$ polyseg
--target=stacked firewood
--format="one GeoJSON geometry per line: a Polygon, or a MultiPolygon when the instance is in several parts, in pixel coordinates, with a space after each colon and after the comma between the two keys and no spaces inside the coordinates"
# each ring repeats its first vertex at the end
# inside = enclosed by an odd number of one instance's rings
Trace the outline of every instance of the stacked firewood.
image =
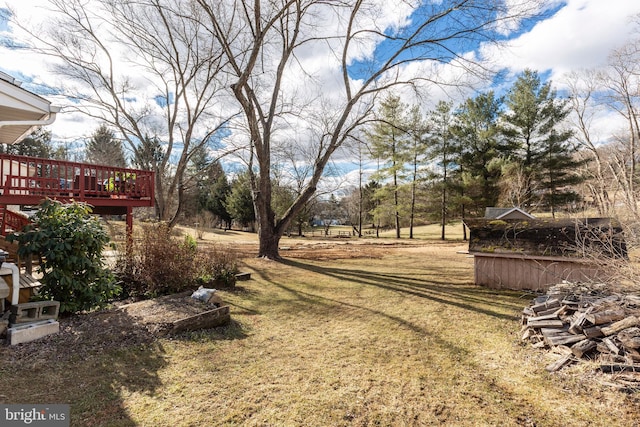
{"type": "Polygon", "coordinates": [[[640,295],[610,292],[605,285],[582,285],[560,284],[551,288],[547,293],[534,299],[531,304],[523,310],[522,340],[529,342],[536,348],[551,348],[562,355],[560,359],[545,368],[551,373],[579,360],[589,360],[595,362],[603,372],[640,372],[640,295]]]}

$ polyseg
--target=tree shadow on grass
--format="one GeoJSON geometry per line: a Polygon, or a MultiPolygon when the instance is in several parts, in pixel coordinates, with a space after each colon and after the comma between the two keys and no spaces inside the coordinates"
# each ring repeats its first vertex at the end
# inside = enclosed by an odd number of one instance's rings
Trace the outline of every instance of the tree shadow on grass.
{"type": "MultiPolygon", "coordinates": [[[[359,269],[350,269],[316,265],[285,259],[284,264],[297,268],[336,279],[354,282],[362,285],[378,287],[393,292],[397,292],[428,299],[433,301],[505,320],[513,320],[517,319],[516,313],[523,308],[521,305],[495,300],[496,295],[516,295],[513,291],[497,291],[470,285],[456,285],[444,279],[436,280],[432,277],[427,280],[405,276],[401,274],[378,273],[359,269]],[[513,314],[507,314],[479,305],[490,305],[513,311],[513,314]]],[[[445,267],[429,266],[430,276],[447,277],[451,276],[451,267],[445,267]]]]}
{"type": "MultiPolygon", "coordinates": [[[[476,351],[472,348],[458,344],[455,335],[444,333],[438,328],[432,329],[412,321],[412,317],[406,317],[401,313],[391,313],[374,307],[343,300],[339,297],[328,297],[316,291],[314,287],[306,284],[298,286],[280,283],[276,280],[266,277],[267,282],[288,293],[297,300],[297,309],[302,311],[321,310],[333,318],[340,318],[343,310],[347,319],[352,317],[353,311],[357,311],[386,320],[427,339],[433,345],[443,350],[452,360],[462,363],[467,371],[493,395],[512,402],[512,406],[507,410],[515,417],[535,415],[537,409],[519,395],[517,390],[501,383],[476,360],[476,351]]],[[[427,282],[398,274],[374,273],[358,269],[354,270],[342,268],[319,266],[296,261],[287,260],[283,263],[289,266],[340,280],[355,282],[367,286],[372,286],[386,291],[403,293],[502,320],[516,321],[518,316],[478,306],[488,304],[498,305],[503,309],[517,311],[523,308],[516,303],[502,302],[496,301],[496,295],[506,295],[515,296],[520,294],[501,291],[497,292],[469,285],[455,285],[441,281],[432,281],[427,282]]],[[[285,305],[291,305],[291,300],[281,302],[285,305]]]]}

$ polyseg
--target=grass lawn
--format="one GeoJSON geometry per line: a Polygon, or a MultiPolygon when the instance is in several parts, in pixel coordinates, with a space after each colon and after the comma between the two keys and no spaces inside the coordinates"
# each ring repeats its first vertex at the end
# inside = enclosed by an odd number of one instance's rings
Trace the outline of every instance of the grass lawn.
{"type": "MultiPolygon", "coordinates": [[[[82,357],[64,356],[23,353],[12,347],[0,348],[1,403],[71,403],[72,426],[223,426],[227,425],[272,426],[403,426],[437,425],[470,426],[640,426],[640,396],[615,391],[602,384],[602,377],[592,374],[592,366],[582,365],[549,375],[543,368],[558,356],[524,346],[519,342],[520,312],[532,296],[474,287],[472,259],[455,252],[466,248],[462,242],[424,242],[420,244],[359,249],[360,256],[340,257],[338,252],[316,260],[292,255],[283,264],[247,257],[241,270],[253,273],[251,281],[239,282],[237,291],[221,293],[231,308],[232,324],[227,327],[156,340],[152,343],[85,352],[82,357]]],[[[45,338],[42,353],[60,351],[45,338]]]]}

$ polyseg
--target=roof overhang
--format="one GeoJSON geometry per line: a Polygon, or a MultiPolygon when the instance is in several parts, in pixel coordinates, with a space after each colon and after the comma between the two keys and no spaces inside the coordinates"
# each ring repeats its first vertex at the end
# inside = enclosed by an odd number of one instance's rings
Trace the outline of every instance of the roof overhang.
{"type": "Polygon", "coordinates": [[[53,123],[55,119],[56,113],[60,111],[60,107],[54,106],[47,100],[35,94],[20,87],[20,83],[10,76],[0,72],[0,143],[11,144],[18,142],[31,133],[35,128],[53,123]]]}

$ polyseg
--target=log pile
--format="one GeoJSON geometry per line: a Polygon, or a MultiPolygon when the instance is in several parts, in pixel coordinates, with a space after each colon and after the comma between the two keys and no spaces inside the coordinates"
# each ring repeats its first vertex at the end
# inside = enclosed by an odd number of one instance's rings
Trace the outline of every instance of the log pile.
{"type": "Polygon", "coordinates": [[[534,348],[550,348],[561,354],[560,358],[546,368],[550,373],[579,360],[588,360],[596,363],[601,371],[610,373],[631,372],[640,382],[640,360],[640,295],[610,292],[605,285],[581,285],[561,284],[550,288],[547,294],[536,298],[523,310],[522,321],[522,340],[531,343],[534,348]]]}

